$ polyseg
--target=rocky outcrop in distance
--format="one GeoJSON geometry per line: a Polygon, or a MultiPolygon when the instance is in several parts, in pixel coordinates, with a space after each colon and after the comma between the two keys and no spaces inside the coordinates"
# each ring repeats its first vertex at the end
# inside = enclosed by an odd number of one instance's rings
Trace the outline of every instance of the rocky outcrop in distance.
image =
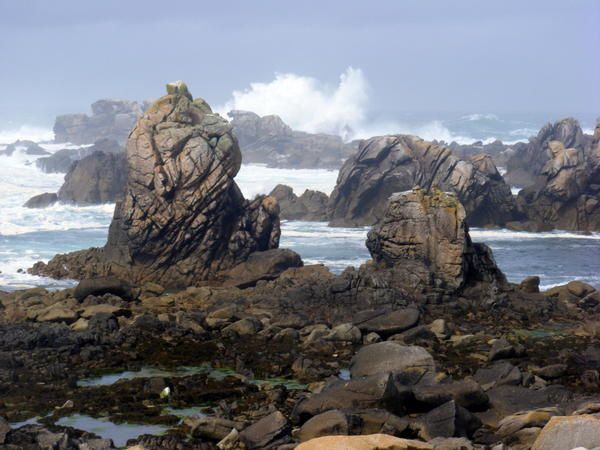
{"type": "Polygon", "coordinates": [[[0,156],[12,156],[18,148],[22,148],[25,154],[33,156],[46,155],[50,153],[47,151],[37,143],[32,141],[26,140],[17,140],[11,144],[7,145],[5,149],[0,152],[0,156]]]}
{"type": "Polygon", "coordinates": [[[520,191],[517,198],[518,207],[527,218],[527,222],[518,225],[519,227],[536,231],[544,231],[552,229],[558,229],[582,231],[600,231],[600,161],[600,127],[597,126],[589,153],[586,155],[578,140],[568,139],[548,141],[546,145],[550,156],[536,178],[534,184],[520,191]],[[576,146],[567,148],[563,141],[571,142],[576,146]]]}
{"type": "Polygon", "coordinates": [[[228,113],[232,124],[234,133],[238,138],[245,163],[256,164],[265,164],[270,167],[288,168],[337,169],[356,151],[357,146],[356,142],[345,143],[340,136],[318,133],[309,133],[293,130],[277,115],[260,116],[253,112],[235,110],[228,113]]]}
{"type": "Polygon", "coordinates": [[[124,198],[117,203],[106,246],[101,249],[92,249],[56,257],[47,264],[38,263],[32,272],[60,278],[66,277],[79,279],[92,276],[117,275],[135,282],[154,281],[170,287],[199,284],[245,261],[254,252],[277,248],[280,234],[278,204],[272,197],[260,196],[251,201],[245,200],[234,180],[241,164],[241,154],[230,124],[218,115],[212,114],[209,106],[201,99],[194,100],[183,82],[167,85],[168,94],[155,102],[137,122],[128,140],[126,155],[129,170],[124,198]]]}
{"type": "Polygon", "coordinates": [[[292,188],[286,185],[279,184],[273,189],[269,195],[277,200],[280,208],[280,218],[284,220],[321,221],[328,221],[328,213],[327,208],[329,197],[323,192],[307,189],[299,197],[295,194],[292,188]]]}
{"type": "Polygon", "coordinates": [[[95,102],[91,105],[92,115],[83,114],[69,114],[57,116],[53,129],[55,136],[55,142],[69,142],[75,144],[89,144],[105,138],[114,139],[120,143],[124,143],[134,125],[148,105],[144,103],[140,103],[133,101],[103,99],[95,102]]]}
{"type": "Polygon", "coordinates": [[[470,226],[502,225],[512,220],[516,208],[515,201],[508,186],[499,173],[490,157],[486,155],[477,155],[466,161],[458,158],[446,147],[428,142],[414,136],[404,135],[389,135],[369,139],[361,142],[358,152],[346,162],[340,171],[336,186],[330,197],[329,208],[330,224],[334,226],[350,226],[373,225],[383,217],[388,199],[393,193],[406,191],[416,186],[428,190],[436,186],[443,190],[455,192],[466,210],[467,220],[470,226]]]}
{"type": "Polygon", "coordinates": [[[124,153],[124,148],[116,140],[107,138],[96,141],[92,146],[75,149],[65,149],[59,150],[47,157],[38,158],[35,163],[38,168],[47,173],[67,173],[75,161],[80,160],[96,152],[102,152],[108,154],[120,154],[124,153]]]}

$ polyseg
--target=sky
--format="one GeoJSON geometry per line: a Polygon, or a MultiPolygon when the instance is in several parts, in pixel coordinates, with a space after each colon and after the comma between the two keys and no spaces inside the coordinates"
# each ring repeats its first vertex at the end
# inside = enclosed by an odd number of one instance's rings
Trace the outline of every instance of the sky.
{"type": "Polygon", "coordinates": [[[326,121],[339,114],[370,115],[392,119],[397,114],[493,113],[498,114],[528,113],[600,115],[600,0],[504,0],[498,1],[358,0],[263,0],[196,1],[116,0],[89,1],[73,0],[0,0],[0,84],[3,88],[0,103],[0,129],[19,124],[51,124],[58,113],[89,112],[89,105],[98,98],[151,99],[163,95],[165,82],[184,79],[195,96],[201,96],[218,109],[241,106],[266,109],[280,107],[282,103],[295,105],[292,114],[302,113],[309,129],[311,111],[323,111],[326,121]]]}

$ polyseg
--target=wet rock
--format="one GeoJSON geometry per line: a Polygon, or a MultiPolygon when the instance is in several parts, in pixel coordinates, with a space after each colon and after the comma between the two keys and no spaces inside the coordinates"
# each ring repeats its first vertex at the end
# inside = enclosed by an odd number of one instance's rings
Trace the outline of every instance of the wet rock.
{"type": "Polygon", "coordinates": [[[79,444],[78,450],[110,450],[115,448],[112,439],[91,439],[79,444]]]}
{"type": "Polygon", "coordinates": [[[348,159],[340,171],[337,184],[330,197],[329,210],[332,225],[351,226],[371,225],[380,221],[384,216],[388,199],[393,193],[402,192],[421,186],[426,192],[436,186],[445,191],[453,192],[464,206],[468,223],[472,226],[481,226],[491,224],[502,224],[511,220],[515,209],[515,202],[508,186],[490,161],[491,171],[482,160],[472,161],[458,160],[447,147],[428,142],[414,136],[400,135],[373,137],[361,142],[359,150],[352,158],[348,159]]]}
{"type": "Polygon", "coordinates": [[[481,368],[475,373],[474,378],[482,387],[485,390],[489,390],[495,386],[506,385],[520,385],[523,377],[519,368],[506,361],[498,361],[487,367],[481,368]]]}
{"type": "Polygon", "coordinates": [[[432,410],[417,420],[417,426],[419,430],[419,437],[425,440],[430,440],[440,436],[446,438],[458,436],[470,436],[482,423],[467,411],[460,407],[453,401],[450,401],[432,410]]]}
{"type": "Polygon", "coordinates": [[[532,370],[532,373],[546,380],[555,379],[563,376],[566,372],[569,367],[565,364],[554,364],[532,370]]]}
{"type": "Polygon", "coordinates": [[[354,357],[351,362],[350,371],[353,378],[362,377],[377,374],[413,370],[420,371],[424,373],[435,371],[435,363],[432,356],[422,347],[402,345],[396,342],[387,341],[366,346],[361,348],[354,357]]]}
{"type": "Polygon", "coordinates": [[[591,449],[600,446],[600,419],[593,415],[581,415],[579,416],[561,416],[553,417],[544,427],[533,445],[532,450],[558,450],[579,448],[581,447],[591,449]]]}
{"type": "Polygon", "coordinates": [[[86,279],[79,282],[73,293],[74,296],[77,300],[82,301],[89,296],[101,296],[105,294],[112,294],[126,300],[133,300],[133,294],[131,286],[127,282],[115,277],[107,276],[105,277],[101,277],[86,279]]]}
{"type": "Polygon", "coordinates": [[[11,428],[7,421],[2,417],[0,415],[0,444],[4,444],[6,436],[6,435],[10,432],[11,428]]]}
{"type": "Polygon", "coordinates": [[[432,445],[419,441],[399,438],[384,434],[373,434],[375,435],[355,436],[330,436],[313,439],[298,446],[295,450],[321,450],[325,449],[330,450],[433,450],[432,445]]]}
{"type": "Polygon", "coordinates": [[[226,327],[221,331],[223,335],[242,337],[254,336],[261,330],[263,326],[261,322],[257,319],[253,318],[244,318],[226,327]]]}
{"type": "Polygon", "coordinates": [[[384,217],[368,233],[367,246],[375,262],[380,266],[402,268],[393,273],[397,280],[409,289],[417,291],[434,286],[450,289],[459,289],[471,280],[505,283],[504,276],[497,267],[489,248],[482,244],[473,244],[468,233],[464,209],[455,196],[435,189],[430,193],[420,189],[394,194],[390,199],[384,217]]]}
{"type": "Polygon", "coordinates": [[[551,407],[549,408],[541,408],[536,410],[519,412],[504,418],[499,422],[499,426],[496,432],[497,436],[504,437],[509,436],[524,428],[539,427],[543,427],[552,417],[560,414],[558,408],[551,407]]]}
{"type": "Polygon", "coordinates": [[[517,351],[515,347],[511,344],[504,338],[500,338],[493,343],[488,356],[488,360],[491,361],[502,359],[512,358],[517,356],[517,351]]]}
{"type": "Polygon", "coordinates": [[[280,234],[277,202],[270,197],[258,197],[251,201],[246,201],[233,179],[241,167],[241,154],[229,123],[218,115],[209,113],[206,108],[190,100],[189,92],[169,94],[154,102],[136,124],[129,137],[126,154],[130,170],[123,200],[118,202],[110,228],[108,242],[104,248],[86,250],[56,257],[48,264],[37,263],[32,272],[61,278],[68,277],[78,279],[112,275],[140,284],[151,281],[169,288],[188,287],[209,280],[247,260],[251,253],[277,248],[280,234]]]}
{"type": "Polygon", "coordinates": [[[413,393],[415,401],[428,408],[439,406],[451,400],[455,401],[457,405],[472,411],[480,411],[486,409],[489,404],[489,398],[478,383],[469,378],[448,383],[438,384],[422,384],[418,385],[413,388],[413,393]]]}
{"type": "Polygon", "coordinates": [[[303,262],[299,255],[294,251],[287,249],[273,249],[250,254],[247,260],[236,266],[223,274],[223,286],[233,286],[243,288],[254,286],[258,281],[275,279],[283,272],[289,268],[294,267],[303,267],[303,262]]]}
{"type": "Polygon", "coordinates": [[[406,308],[393,311],[384,310],[366,311],[360,313],[355,316],[353,322],[362,331],[366,333],[374,332],[383,337],[386,337],[406,330],[416,325],[420,316],[418,309],[414,308],[406,308]]]}
{"type": "Polygon", "coordinates": [[[100,139],[91,146],[75,149],[63,149],[55,152],[50,156],[37,159],[35,163],[38,168],[47,173],[67,173],[75,161],[78,161],[91,155],[96,152],[102,152],[106,154],[119,154],[124,152],[123,148],[116,140],[110,139],[100,139]]]}
{"type": "Polygon", "coordinates": [[[289,440],[290,424],[281,412],[276,411],[246,428],[240,432],[240,440],[245,444],[248,449],[256,449],[263,448],[277,444],[282,444],[289,440]]]}
{"type": "Polygon", "coordinates": [[[225,438],[233,429],[240,430],[243,426],[243,424],[234,421],[221,418],[205,416],[199,417],[191,417],[186,419],[185,422],[191,429],[192,435],[196,437],[219,441],[225,438]]]}
{"type": "Polygon", "coordinates": [[[357,343],[362,343],[362,335],[360,329],[353,325],[349,323],[346,324],[342,324],[335,327],[324,337],[326,340],[346,342],[357,343]]]}
{"type": "Polygon", "coordinates": [[[58,198],[57,194],[53,193],[45,193],[43,194],[37,195],[29,199],[23,206],[27,208],[38,209],[49,207],[58,202],[58,198]]]}

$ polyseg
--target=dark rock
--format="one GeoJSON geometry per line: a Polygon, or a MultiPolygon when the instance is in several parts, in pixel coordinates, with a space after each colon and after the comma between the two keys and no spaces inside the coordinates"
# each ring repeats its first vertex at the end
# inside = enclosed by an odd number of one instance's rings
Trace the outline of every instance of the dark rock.
{"type": "Polygon", "coordinates": [[[328,218],[327,212],[328,196],[321,192],[307,189],[300,197],[296,196],[291,187],[280,184],[273,189],[269,195],[275,198],[278,202],[280,206],[280,219],[289,220],[322,221],[326,221],[328,218]]]}
{"type": "Polygon", "coordinates": [[[127,161],[124,155],[106,154],[102,152],[96,152],[78,161],[74,162],[66,176],[65,181],[58,193],[58,197],[61,202],[82,205],[90,205],[106,203],[112,203],[122,198],[127,180],[127,161]]]}
{"type": "Polygon", "coordinates": [[[357,353],[352,360],[350,368],[352,378],[356,378],[378,374],[408,371],[416,371],[422,373],[431,373],[435,371],[435,364],[432,357],[424,348],[416,346],[407,346],[396,342],[386,341],[362,347],[357,353]]]}
{"type": "Polygon", "coordinates": [[[219,441],[226,437],[230,433],[232,429],[241,429],[243,425],[238,422],[221,418],[208,416],[201,416],[199,417],[190,417],[185,420],[185,423],[191,428],[191,432],[194,437],[200,438],[204,438],[212,440],[219,441]]]}
{"type": "Polygon", "coordinates": [[[530,293],[537,293],[539,292],[539,288],[540,280],[539,276],[528,276],[520,283],[519,288],[525,292],[530,293]]]}
{"type": "Polygon", "coordinates": [[[341,226],[371,225],[378,222],[384,215],[388,199],[392,194],[409,190],[418,185],[427,191],[436,186],[443,190],[455,193],[465,209],[468,223],[472,226],[482,226],[492,224],[500,225],[512,220],[515,207],[515,202],[509,188],[495,168],[489,157],[481,156],[472,161],[462,161],[455,157],[448,148],[425,141],[413,136],[398,135],[372,138],[362,142],[358,153],[347,161],[341,169],[336,187],[330,197],[329,210],[332,225],[341,226]]]}
{"type": "Polygon", "coordinates": [[[353,323],[364,333],[374,332],[383,337],[387,337],[406,330],[414,326],[418,323],[420,314],[417,308],[405,308],[392,311],[384,310],[369,312],[371,311],[362,312],[355,316],[353,323]]]}
{"type": "Polygon", "coordinates": [[[46,193],[37,195],[29,199],[23,206],[28,208],[32,208],[36,209],[41,208],[45,208],[54,204],[58,202],[58,198],[57,194],[53,193],[46,193]]]}
{"type": "Polygon", "coordinates": [[[475,430],[481,426],[481,422],[467,411],[459,406],[454,401],[450,401],[434,409],[418,419],[419,437],[425,440],[430,440],[439,437],[463,437],[470,436],[475,430]]]}
{"type": "Polygon", "coordinates": [[[260,252],[256,252],[249,255],[247,260],[229,270],[223,274],[223,286],[235,286],[241,288],[253,286],[260,280],[271,280],[276,278],[283,272],[289,268],[294,267],[303,267],[303,262],[299,255],[293,251],[288,249],[273,249],[260,252]]]}
{"type": "Polygon", "coordinates": [[[0,444],[4,444],[6,436],[9,432],[10,432],[11,428],[7,421],[1,416],[0,417],[0,444]]]}
{"type": "Polygon", "coordinates": [[[124,152],[123,148],[116,140],[110,139],[100,139],[93,146],[74,149],[63,149],[58,151],[47,157],[37,159],[35,163],[41,170],[47,173],[67,173],[74,162],[89,156],[98,151],[108,154],[120,154],[124,152]]]}
{"type": "Polygon", "coordinates": [[[522,380],[522,375],[520,369],[507,361],[498,361],[487,367],[478,369],[473,378],[482,386],[485,391],[495,386],[505,385],[519,385],[522,380]]]}
{"type": "Polygon", "coordinates": [[[190,100],[188,94],[169,94],[156,101],[139,120],[131,133],[127,146],[127,159],[130,169],[125,196],[117,205],[106,246],[102,249],[92,249],[56,257],[48,264],[37,264],[32,272],[60,278],[68,277],[77,279],[111,274],[136,283],[157,282],[166,288],[185,287],[216,278],[221,273],[247,260],[250,254],[278,247],[280,231],[277,202],[270,197],[257,197],[251,202],[245,200],[233,179],[240,169],[241,155],[230,125],[218,115],[207,113],[205,108],[190,100]]]}
{"type": "Polygon", "coordinates": [[[533,373],[544,379],[554,379],[559,378],[565,374],[568,368],[567,364],[552,364],[533,370],[533,373]]]}
{"type": "Polygon", "coordinates": [[[517,356],[517,351],[514,346],[509,343],[505,338],[500,338],[493,343],[488,356],[488,360],[491,361],[502,359],[513,358],[517,356]]]}
{"type": "Polygon", "coordinates": [[[472,379],[467,378],[462,380],[441,384],[419,384],[413,388],[414,399],[419,404],[427,409],[441,405],[446,402],[453,400],[460,406],[468,410],[479,411],[483,410],[488,406],[489,402],[488,397],[479,384],[472,379]]]}
{"type": "Polygon", "coordinates": [[[304,442],[317,437],[332,435],[348,435],[350,427],[348,422],[348,418],[346,414],[338,410],[331,410],[320,414],[316,415],[303,424],[299,432],[299,438],[301,442],[304,442]]]}
{"type": "Polygon", "coordinates": [[[72,293],[77,300],[82,301],[87,297],[91,295],[97,296],[101,296],[105,294],[112,294],[127,300],[131,300],[133,297],[132,288],[128,283],[118,278],[109,276],[90,279],[85,279],[81,281],[72,293]]]}
{"type": "Polygon", "coordinates": [[[286,439],[291,427],[288,421],[281,412],[276,411],[244,429],[239,435],[241,440],[245,444],[247,449],[257,449],[285,443],[286,439]]]}

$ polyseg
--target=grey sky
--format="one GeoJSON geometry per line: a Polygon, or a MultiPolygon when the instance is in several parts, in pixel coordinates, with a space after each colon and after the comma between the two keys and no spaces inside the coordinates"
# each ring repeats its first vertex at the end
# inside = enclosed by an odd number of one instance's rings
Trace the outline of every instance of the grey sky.
{"type": "Polygon", "coordinates": [[[341,73],[349,66],[361,68],[370,85],[369,109],[385,116],[400,112],[542,112],[560,115],[577,113],[600,114],[600,0],[443,1],[412,0],[328,1],[164,1],[0,0],[0,83],[3,92],[0,107],[0,129],[11,119],[14,123],[50,123],[57,113],[87,111],[91,102],[102,97],[141,99],[162,95],[165,82],[176,79],[186,79],[193,93],[217,105],[229,99],[234,89],[244,89],[253,81],[269,82],[277,71],[313,77],[335,86],[341,73]]]}

